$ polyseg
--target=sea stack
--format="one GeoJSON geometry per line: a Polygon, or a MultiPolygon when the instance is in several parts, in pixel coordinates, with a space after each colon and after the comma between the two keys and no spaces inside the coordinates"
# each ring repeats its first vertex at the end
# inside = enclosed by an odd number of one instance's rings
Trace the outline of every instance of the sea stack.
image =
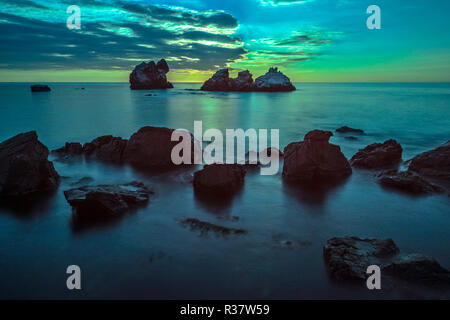
{"type": "Polygon", "coordinates": [[[129,78],[130,84],[130,88],[133,90],[141,90],[162,89],[166,89],[173,88],[173,86],[169,81],[168,83],[166,75],[169,71],[169,67],[167,63],[163,58],[157,63],[151,61],[147,63],[143,62],[135,67],[131,73],[129,78]]]}
{"type": "Polygon", "coordinates": [[[293,91],[297,89],[291,83],[289,78],[275,68],[270,68],[268,72],[264,75],[259,77],[253,82],[252,74],[247,70],[239,72],[237,78],[229,78],[229,69],[222,69],[218,71],[202,85],[201,90],[206,91],[215,91],[246,92],[259,91],[274,92],[293,91]]]}

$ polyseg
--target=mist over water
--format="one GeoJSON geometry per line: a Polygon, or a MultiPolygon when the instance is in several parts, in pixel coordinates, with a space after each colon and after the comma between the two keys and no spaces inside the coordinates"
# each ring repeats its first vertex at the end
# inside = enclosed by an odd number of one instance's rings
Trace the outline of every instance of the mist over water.
{"type": "MultiPolygon", "coordinates": [[[[16,205],[2,204],[0,210],[0,298],[343,298],[412,298],[414,294],[385,291],[373,292],[361,287],[337,285],[328,278],[322,256],[322,247],[330,237],[352,235],[362,237],[392,238],[403,252],[418,252],[435,258],[443,267],[450,269],[450,257],[447,245],[450,241],[450,198],[445,195],[416,197],[384,189],[377,184],[372,171],[354,169],[352,176],[341,184],[323,188],[303,188],[286,185],[281,178],[282,162],[278,176],[261,176],[258,169],[248,171],[243,189],[232,198],[212,201],[195,194],[189,180],[194,170],[144,174],[126,166],[116,166],[81,160],[65,162],[54,161],[55,168],[63,178],[57,193],[16,205]],[[89,176],[92,184],[121,183],[139,179],[152,187],[155,192],[148,205],[109,223],[87,223],[74,218],[62,191],[78,186],[77,181],[89,176]],[[213,232],[205,237],[181,225],[180,220],[189,217],[248,231],[245,235],[216,236],[213,232]],[[66,290],[66,266],[78,264],[82,271],[82,291],[74,292],[66,290]]],[[[51,93],[30,93],[29,84],[0,84],[0,142],[21,132],[36,130],[41,141],[51,149],[59,148],[67,141],[83,143],[107,134],[128,138],[141,127],[146,125],[193,130],[194,120],[203,120],[203,130],[233,128],[280,129],[280,149],[291,142],[303,140],[304,134],[313,129],[331,130],[335,133],[330,142],[339,145],[347,158],[366,145],[394,138],[402,145],[404,161],[423,151],[434,148],[450,139],[450,84],[322,84],[296,83],[297,91],[286,93],[215,93],[198,91],[200,84],[176,84],[172,90],[131,91],[127,84],[51,84],[51,93]],[[335,129],[344,125],[365,130],[363,135],[336,133],[335,129]],[[356,136],[357,140],[345,139],[350,135],[356,136]]]]}

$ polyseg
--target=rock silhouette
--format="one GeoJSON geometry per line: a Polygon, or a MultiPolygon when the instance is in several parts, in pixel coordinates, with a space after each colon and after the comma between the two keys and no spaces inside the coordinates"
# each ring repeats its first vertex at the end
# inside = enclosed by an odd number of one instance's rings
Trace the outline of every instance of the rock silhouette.
{"type": "Polygon", "coordinates": [[[169,81],[168,83],[166,75],[169,71],[169,67],[167,63],[163,58],[157,63],[151,61],[147,63],[143,62],[135,67],[131,73],[129,78],[130,86],[131,90],[143,90],[160,89],[164,89],[173,88],[173,86],[169,81]]]}
{"type": "Polygon", "coordinates": [[[389,167],[394,166],[398,164],[402,161],[402,147],[396,140],[391,139],[381,143],[374,143],[365,147],[365,148],[360,150],[351,158],[350,162],[352,166],[361,168],[370,169],[377,169],[389,167]]]}

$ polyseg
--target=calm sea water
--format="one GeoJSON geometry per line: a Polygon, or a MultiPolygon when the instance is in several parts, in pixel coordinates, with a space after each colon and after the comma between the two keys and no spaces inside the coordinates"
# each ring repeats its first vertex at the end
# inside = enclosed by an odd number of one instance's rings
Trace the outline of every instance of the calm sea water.
{"type": "MultiPolygon", "coordinates": [[[[183,173],[144,175],[127,167],[117,167],[93,162],[75,161],[53,163],[63,179],[58,192],[39,201],[12,206],[0,205],[0,298],[291,298],[402,298],[427,297],[428,293],[412,293],[384,290],[375,293],[361,287],[336,285],[327,275],[322,255],[322,247],[330,237],[350,235],[365,237],[393,238],[403,252],[419,252],[433,257],[450,270],[450,199],[442,195],[415,197],[382,189],[376,182],[372,171],[355,170],[350,178],[342,184],[326,190],[293,189],[283,184],[281,176],[260,176],[258,171],[248,173],[243,191],[229,202],[211,203],[195,196],[183,173]],[[152,185],[157,193],[149,205],[110,224],[98,225],[82,225],[72,218],[72,211],[62,193],[82,177],[92,177],[94,183],[128,182],[137,179],[152,185]],[[214,235],[202,236],[182,226],[179,221],[188,216],[218,224],[248,230],[248,235],[220,237],[214,235]],[[66,266],[76,264],[82,268],[82,290],[75,292],[66,289],[66,266]],[[292,241],[292,247],[285,246],[284,241],[292,241]]],[[[0,141],[22,132],[36,130],[41,141],[51,149],[62,146],[66,141],[86,142],[100,135],[111,134],[127,138],[144,125],[192,129],[194,120],[203,120],[203,128],[279,128],[281,148],[294,141],[301,141],[305,133],[313,129],[334,130],[343,125],[364,129],[366,133],[354,142],[337,133],[330,141],[339,145],[347,158],[368,144],[394,138],[404,147],[404,160],[450,139],[450,84],[311,84],[297,83],[297,91],[289,93],[206,93],[184,89],[198,89],[201,84],[176,84],[176,89],[161,91],[130,91],[127,84],[51,84],[52,92],[31,94],[28,84],[0,84],[0,141]]]]}

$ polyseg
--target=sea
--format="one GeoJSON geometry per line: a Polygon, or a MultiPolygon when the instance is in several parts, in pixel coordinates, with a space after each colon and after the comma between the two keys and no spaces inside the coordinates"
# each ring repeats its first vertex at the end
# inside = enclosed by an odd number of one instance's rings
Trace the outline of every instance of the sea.
{"type": "MultiPolygon", "coordinates": [[[[52,194],[11,204],[0,204],[0,299],[406,299],[442,297],[442,292],[385,287],[380,290],[368,290],[364,283],[343,284],[330,279],[323,257],[323,247],[329,238],[343,236],[356,236],[364,238],[392,238],[403,253],[420,253],[434,258],[444,267],[450,270],[450,198],[445,194],[414,196],[383,188],[376,181],[376,171],[354,169],[352,175],[340,184],[322,188],[296,188],[284,183],[281,175],[282,163],[277,175],[261,175],[257,169],[247,173],[243,189],[232,198],[222,201],[210,201],[194,193],[191,181],[193,172],[202,166],[186,171],[144,173],[128,167],[83,160],[59,160],[50,155],[61,178],[61,186],[52,194]],[[148,204],[112,222],[80,223],[64,196],[63,191],[75,187],[80,180],[95,184],[124,183],[137,180],[151,186],[155,193],[148,204]],[[245,229],[247,234],[225,235],[193,230],[182,223],[185,218],[193,218],[231,228],[245,229]],[[78,265],[81,270],[81,290],[68,290],[66,285],[68,265],[78,265]]],[[[169,90],[131,91],[127,83],[49,83],[52,92],[32,93],[28,83],[0,83],[0,142],[25,131],[36,130],[40,140],[51,150],[63,146],[65,142],[88,142],[99,136],[113,134],[127,139],[142,126],[158,126],[193,130],[194,121],[201,120],[204,129],[278,129],[281,150],[290,142],[301,141],[306,133],[315,128],[335,132],[330,142],[339,146],[347,159],[370,143],[394,139],[403,146],[403,161],[450,140],[450,83],[295,83],[297,91],[284,93],[224,93],[199,91],[201,83],[175,83],[175,88],[169,90]],[[365,130],[363,134],[340,134],[334,131],[344,125],[365,130]],[[347,139],[348,135],[356,136],[356,140],[347,139]]]]}

